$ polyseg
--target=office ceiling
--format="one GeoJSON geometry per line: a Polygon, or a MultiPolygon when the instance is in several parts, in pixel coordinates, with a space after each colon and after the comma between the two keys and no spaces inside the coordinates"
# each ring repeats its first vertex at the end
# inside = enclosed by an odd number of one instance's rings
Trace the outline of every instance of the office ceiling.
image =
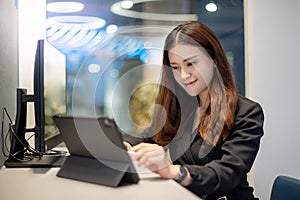
{"type": "MultiPolygon", "coordinates": [[[[229,0],[225,1],[217,0],[213,1],[218,5],[218,10],[215,12],[208,12],[204,6],[212,0],[135,0],[133,6],[128,11],[138,12],[140,15],[152,13],[157,14],[175,14],[188,15],[193,14],[197,15],[197,20],[205,23],[211,27],[221,37],[227,33],[238,31],[242,28],[243,30],[243,0],[229,0]]],[[[174,21],[172,17],[164,17],[160,20],[144,20],[139,18],[122,16],[111,12],[111,7],[115,4],[122,1],[114,0],[76,0],[76,2],[80,2],[85,6],[82,11],[75,13],[64,13],[63,15],[73,15],[96,16],[105,19],[107,25],[114,24],[118,26],[129,25],[167,25],[174,26],[185,21],[174,21]]],[[[47,12],[47,17],[50,17],[62,15],[61,13],[47,12]]],[[[47,3],[60,2],[60,0],[47,0],[47,3]]],[[[71,2],[71,0],[66,0],[63,2],[71,2]]],[[[195,18],[189,18],[192,20],[195,18]]]]}

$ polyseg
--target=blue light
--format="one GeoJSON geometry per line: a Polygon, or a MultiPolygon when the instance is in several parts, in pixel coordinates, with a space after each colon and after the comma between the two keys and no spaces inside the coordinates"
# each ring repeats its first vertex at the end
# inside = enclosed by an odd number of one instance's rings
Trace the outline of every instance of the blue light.
{"type": "Polygon", "coordinates": [[[112,25],[108,26],[106,30],[102,30],[106,22],[102,19],[97,17],[85,16],[60,16],[56,17],[48,18],[46,31],[47,35],[47,41],[55,47],[62,52],[66,54],[73,53],[79,53],[83,55],[88,55],[93,49],[98,47],[101,44],[110,48],[114,50],[117,54],[125,56],[129,58],[138,58],[142,62],[147,62],[147,56],[148,58],[147,50],[145,47],[144,41],[140,41],[134,37],[126,36],[121,40],[114,38],[114,34],[110,33],[109,27],[113,29],[113,31],[117,31],[118,26],[112,25]],[[106,42],[112,37],[113,38],[110,42],[106,42]]]}
{"type": "Polygon", "coordinates": [[[14,0],[14,4],[16,8],[17,10],[18,8],[18,0],[14,0]]]}
{"type": "Polygon", "coordinates": [[[144,42],[143,41],[139,41],[135,38],[133,37],[127,36],[125,37],[124,37],[122,41],[117,42],[115,48],[114,46],[114,50],[120,54],[130,58],[139,58],[141,62],[147,63],[146,62],[148,61],[147,58],[148,57],[147,50],[144,46],[144,42]]]}
{"type": "Polygon", "coordinates": [[[91,48],[97,46],[101,42],[103,38],[101,29],[107,22],[101,18],[88,16],[59,16],[57,17],[47,18],[47,40],[55,47],[65,53],[69,51],[77,51],[88,52],[92,49],[86,49],[91,48]]]}

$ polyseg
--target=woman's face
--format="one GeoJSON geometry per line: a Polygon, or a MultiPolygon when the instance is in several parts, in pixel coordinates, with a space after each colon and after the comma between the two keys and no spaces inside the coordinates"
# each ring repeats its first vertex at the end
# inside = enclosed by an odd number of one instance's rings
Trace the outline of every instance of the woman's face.
{"type": "Polygon", "coordinates": [[[168,54],[173,73],[175,79],[186,91],[189,95],[193,96],[197,96],[197,95],[201,96],[201,93],[207,89],[212,79],[213,75],[214,62],[212,58],[202,49],[198,47],[191,45],[177,45],[169,50],[168,54]]]}

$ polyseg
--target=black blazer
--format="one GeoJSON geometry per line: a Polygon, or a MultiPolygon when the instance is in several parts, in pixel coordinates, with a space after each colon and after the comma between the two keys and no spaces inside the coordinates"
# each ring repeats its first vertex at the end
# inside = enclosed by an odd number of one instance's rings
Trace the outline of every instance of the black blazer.
{"type": "MultiPolygon", "coordinates": [[[[247,179],[247,174],[250,170],[252,166],[259,149],[260,140],[264,133],[263,128],[264,116],[263,111],[260,105],[245,97],[239,96],[238,102],[238,106],[236,111],[235,124],[228,138],[224,141],[219,143],[214,147],[207,144],[200,138],[196,131],[184,134],[176,139],[172,140],[169,146],[170,156],[174,164],[180,164],[187,167],[192,177],[192,183],[186,188],[200,197],[211,200],[225,196],[229,200],[241,200],[256,199],[253,195],[253,188],[249,186],[247,179]]],[[[142,133],[144,137],[132,137],[128,136],[124,139],[131,144],[135,145],[141,142],[147,142],[154,143],[153,137],[148,137],[153,133],[148,129],[142,133]]]]}

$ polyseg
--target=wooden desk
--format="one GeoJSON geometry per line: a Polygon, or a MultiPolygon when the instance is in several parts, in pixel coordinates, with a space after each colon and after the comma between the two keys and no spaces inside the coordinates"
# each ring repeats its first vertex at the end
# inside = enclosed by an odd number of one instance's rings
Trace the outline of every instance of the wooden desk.
{"type": "Polygon", "coordinates": [[[167,200],[194,200],[199,199],[198,197],[174,181],[172,180],[163,180],[155,174],[150,172],[139,173],[141,179],[138,184],[126,185],[115,188],[78,181],[57,177],[56,174],[59,168],[52,168],[48,169],[38,168],[4,168],[0,170],[0,199],[3,200],[83,200],[112,200],[116,199],[121,200],[158,200],[162,199],[167,200]]]}

